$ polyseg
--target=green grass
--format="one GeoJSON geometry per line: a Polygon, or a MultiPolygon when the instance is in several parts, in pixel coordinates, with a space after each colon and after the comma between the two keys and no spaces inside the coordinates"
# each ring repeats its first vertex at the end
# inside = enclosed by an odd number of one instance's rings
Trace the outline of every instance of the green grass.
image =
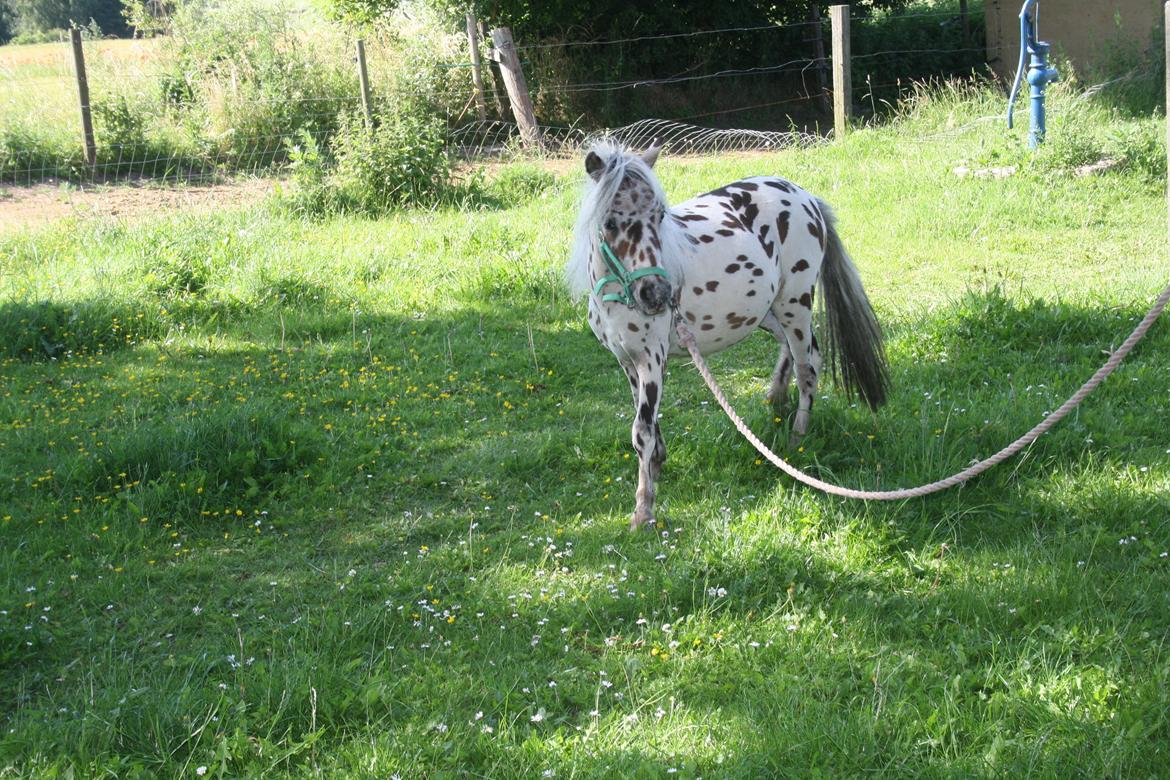
{"type": "MultiPolygon", "coordinates": [[[[1170,709],[1170,441],[1170,330],[1160,322],[1122,368],[1075,414],[1021,456],[960,489],[918,501],[871,505],[825,498],[757,463],[684,361],[673,362],[662,412],[670,457],[660,487],[662,528],[632,535],[625,528],[633,504],[629,393],[612,357],[596,343],[558,281],[574,214],[575,177],[548,189],[507,184],[513,205],[475,211],[405,212],[381,219],[302,222],[264,209],[121,223],[69,222],[0,240],[0,776],[235,777],[626,777],[901,776],[1165,777],[1170,709]]],[[[826,387],[796,465],[851,486],[898,487],[933,480],[1001,447],[1066,398],[1130,330],[1167,278],[1164,191],[1139,165],[1080,180],[1016,151],[1021,137],[979,122],[991,99],[936,95],[891,128],[858,132],[839,145],[761,156],[662,161],[660,175],[675,201],[749,173],[781,173],[830,200],[888,333],[894,388],[889,406],[871,416],[826,387]],[[958,161],[1025,166],[1005,181],[955,178],[958,161]]],[[[761,402],[775,347],[761,334],[712,363],[751,425],[779,446],[788,437],[761,402]]]]}

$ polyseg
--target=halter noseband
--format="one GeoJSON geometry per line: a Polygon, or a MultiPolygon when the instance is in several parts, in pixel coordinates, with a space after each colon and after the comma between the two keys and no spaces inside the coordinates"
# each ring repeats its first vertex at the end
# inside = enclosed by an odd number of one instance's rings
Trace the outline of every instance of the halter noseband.
{"type": "Polygon", "coordinates": [[[611,273],[598,280],[593,292],[595,296],[599,296],[603,302],[619,302],[631,308],[635,307],[631,286],[634,281],[645,276],[656,275],[669,278],[665,270],[658,267],[649,267],[628,272],[617,258],[599,230],[600,251],[611,273]],[[602,295],[603,288],[612,283],[621,284],[622,291],[618,293],[607,293],[602,295]]]}

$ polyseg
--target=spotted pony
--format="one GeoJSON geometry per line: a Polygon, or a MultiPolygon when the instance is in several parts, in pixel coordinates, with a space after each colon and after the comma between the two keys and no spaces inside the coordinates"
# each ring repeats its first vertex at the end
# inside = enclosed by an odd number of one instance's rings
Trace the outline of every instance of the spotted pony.
{"type": "Polygon", "coordinates": [[[593,145],[584,159],[588,178],[566,270],[571,289],[576,296],[588,295],[588,321],[597,339],[615,355],[628,380],[636,406],[631,439],[640,461],[632,529],[654,520],[656,484],[667,453],[658,421],[667,357],[684,353],[672,323],[679,317],[694,334],[703,355],[728,348],[759,328],[773,335],[780,348],[767,397],[780,411],[787,402],[789,385],[795,375],[798,400],[791,431],[794,442],[806,433],[822,367],[821,349],[813,332],[813,307],[819,281],[828,355],[832,373],[849,395],[855,393],[874,410],[885,401],[889,378],[880,328],[855,269],[836,232],[834,214],[824,202],[784,179],[764,176],[742,179],[670,208],[653,168],[661,147],[656,144],[641,156],[604,140],[593,145]]]}

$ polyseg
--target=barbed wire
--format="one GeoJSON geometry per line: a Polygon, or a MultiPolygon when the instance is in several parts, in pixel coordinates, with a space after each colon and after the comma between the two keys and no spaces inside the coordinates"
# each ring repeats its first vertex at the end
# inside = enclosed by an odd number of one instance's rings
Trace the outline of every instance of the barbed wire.
{"type": "Polygon", "coordinates": [[[564,85],[548,88],[548,91],[558,93],[569,93],[595,91],[614,91],[641,87],[666,85],[719,78],[775,73],[787,70],[801,70],[791,66],[798,65],[810,66],[819,63],[828,63],[828,58],[805,58],[790,61],[776,65],[737,69],[727,69],[713,73],[690,76],[680,76],[657,79],[646,79],[617,82],[598,82],[564,85]]]}
{"type": "Polygon", "coordinates": [[[612,45],[659,40],[700,37],[715,34],[789,29],[801,27],[822,25],[824,21],[806,21],[796,23],[774,24],[746,27],[726,28],[679,33],[641,36],[621,39],[610,39],[591,41],[558,42],[543,44],[532,44],[515,47],[517,51],[541,49],[612,45]]]}
{"type": "MultiPolygon", "coordinates": [[[[898,20],[934,17],[960,18],[961,14],[957,11],[950,12],[946,11],[934,11],[909,14],[900,13],[885,15],[877,17],[871,16],[851,16],[851,20],[856,22],[861,25],[868,24],[886,24],[891,21],[898,20]]],[[[977,15],[982,17],[982,13],[969,13],[969,19],[974,19],[977,15]]]]}
{"type": "Polygon", "coordinates": [[[912,54],[968,53],[997,51],[1004,47],[994,46],[980,46],[976,47],[952,48],[932,48],[889,50],[858,54],[851,54],[851,60],[861,60],[884,56],[902,56],[912,54]]]}
{"type": "MultiPolygon", "coordinates": [[[[689,32],[639,36],[627,38],[583,41],[554,42],[539,44],[528,44],[515,47],[516,51],[614,45],[648,41],[698,37],[716,34],[782,30],[813,26],[826,27],[831,21],[827,18],[788,23],[714,29],[689,32]]],[[[899,20],[935,17],[958,18],[960,13],[941,11],[910,14],[898,14],[882,19],[858,15],[850,17],[859,24],[870,24],[887,23],[891,19],[899,20]]]]}

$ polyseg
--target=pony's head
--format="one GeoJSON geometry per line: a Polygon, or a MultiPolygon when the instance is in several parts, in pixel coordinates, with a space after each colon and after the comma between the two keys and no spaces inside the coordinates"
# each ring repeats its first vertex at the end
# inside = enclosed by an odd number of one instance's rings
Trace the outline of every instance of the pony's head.
{"type": "Polygon", "coordinates": [[[681,282],[681,254],[685,245],[673,221],[666,219],[667,203],[661,186],[652,170],[661,148],[656,142],[642,155],[632,154],[616,143],[601,141],[592,145],[584,160],[588,183],[575,229],[574,246],[567,268],[571,289],[576,296],[591,292],[597,281],[612,273],[614,262],[619,266],[619,275],[629,278],[630,304],[646,316],[654,316],[664,311],[681,282]]]}

